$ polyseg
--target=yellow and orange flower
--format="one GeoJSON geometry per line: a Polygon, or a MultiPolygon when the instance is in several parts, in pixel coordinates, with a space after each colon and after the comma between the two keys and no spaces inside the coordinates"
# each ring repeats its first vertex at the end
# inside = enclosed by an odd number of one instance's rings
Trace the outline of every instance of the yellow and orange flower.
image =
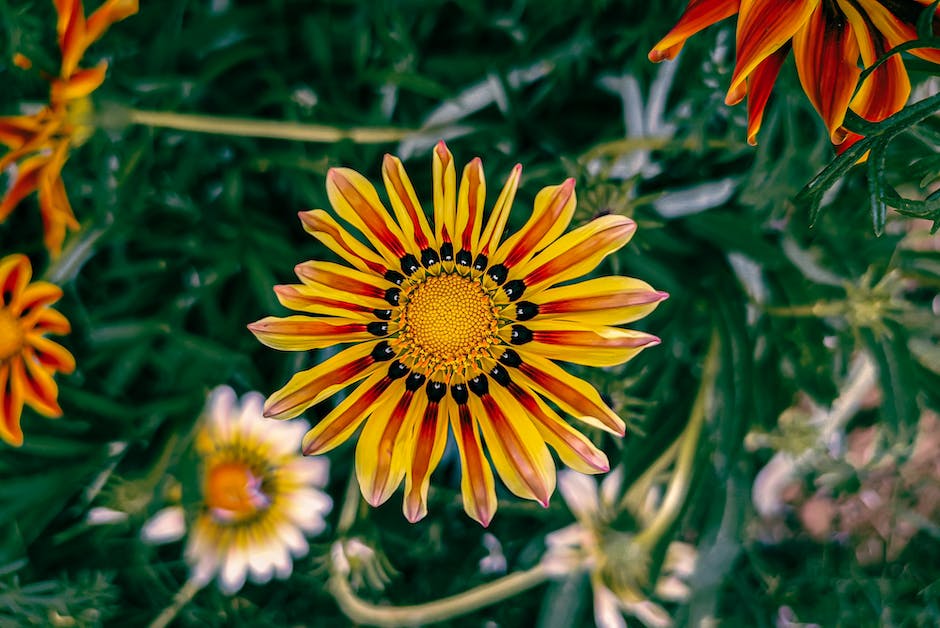
{"type": "MultiPolygon", "coordinates": [[[[91,112],[90,94],[103,83],[107,67],[106,61],[89,70],[77,66],[88,47],[101,36],[111,24],[137,12],[138,0],[108,0],[86,20],[81,0],[54,0],[58,15],[57,30],[62,60],[59,75],[51,79],[50,100],[48,105],[34,115],[0,117],[0,142],[10,150],[0,159],[0,172],[14,164],[18,165],[14,180],[0,203],[0,222],[4,221],[22,199],[37,190],[43,223],[45,244],[53,258],[60,253],[67,229],[77,230],[79,226],[67,197],[61,173],[71,148],[85,142],[90,132],[88,124],[91,112]]],[[[30,67],[30,61],[18,54],[15,61],[19,67],[30,67]]]]}
{"type": "MultiPolygon", "coordinates": [[[[737,59],[725,101],[731,106],[748,97],[748,142],[754,144],[772,88],[784,60],[792,47],[802,87],[827,127],[831,141],[841,152],[862,137],[848,131],[843,125],[848,108],[868,121],[878,122],[899,111],[909,98],[911,86],[902,58],[895,54],[872,72],[855,93],[860,74],[859,57],[869,67],[889,49],[917,38],[916,20],[933,0],[691,0],[677,25],[648,53],[653,62],[675,58],[689,37],[710,25],[738,13],[736,37],[737,59]]],[[[910,52],[929,61],[940,63],[940,49],[922,48],[910,52]]],[[[934,16],[934,32],[940,31],[940,17],[934,16]]]]}
{"type": "Polygon", "coordinates": [[[365,245],[322,209],[299,214],[306,230],[353,267],[312,260],[294,268],[302,284],[275,287],[279,300],[288,308],[312,314],[265,318],[248,326],[263,343],[280,350],[303,351],[341,344],[351,345],[311,369],[298,373],[266,402],[265,416],[290,419],[352,384],[357,386],[303,438],[304,453],[321,454],[348,440],[364,423],[356,451],[356,470],[364,497],[375,506],[387,500],[404,479],[404,514],[412,522],[426,516],[429,477],[442,458],[449,425],[456,439],[463,471],[461,486],[466,513],[486,526],[497,509],[493,472],[482,449],[484,442],[498,474],[513,493],[546,505],[555,487],[555,466],[546,444],[554,448],[564,463],[587,474],[608,471],[607,456],[557,414],[550,403],[589,425],[623,436],[625,424],[589,383],[571,375],[551,360],[594,366],[620,365],[660,339],[618,326],[648,315],[667,295],[634,278],[610,276],[569,284],[629,241],[637,225],[619,214],[602,216],[564,235],[577,205],[573,178],[538,192],[528,221],[510,237],[502,239],[523,168],[516,165],[484,222],[485,178],[479,157],[465,166],[458,189],[454,159],[442,141],[433,152],[433,223],[427,219],[400,160],[387,154],[382,171],[394,219],[370,182],[353,170],[334,167],[327,176],[327,194],[338,216],[359,231],[371,246],[365,245]]]}
{"type": "Polygon", "coordinates": [[[28,258],[23,255],[15,254],[0,259],[0,438],[17,447],[24,441],[20,420],[24,403],[45,416],[56,417],[63,413],[57,402],[58,389],[53,377],[56,372],[71,373],[75,366],[74,357],[60,345],[46,338],[46,334],[67,334],[71,326],[64,315],[49,307],[61,297],[61,289],[51,283],[38,281],[30,283],[32,269],[28,258]]]}

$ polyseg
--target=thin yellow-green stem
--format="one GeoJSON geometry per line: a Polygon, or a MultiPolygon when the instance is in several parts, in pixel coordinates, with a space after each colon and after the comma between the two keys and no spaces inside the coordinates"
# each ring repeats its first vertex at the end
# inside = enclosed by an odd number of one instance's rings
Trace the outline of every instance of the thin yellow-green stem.
{"type": "Polygon", "coordinates": [[[353,623],[379,627],[419,626],[445,621],[477,610],[517,595],[546,581],[549,577],[545,568],[540,564],[528,570],[513,573],[494,581],[468,590],[462,593],[423,604],[407,606],[376,605],[363,600],[355,594],[345,575],[334,573],[329,580],[328,587],[341,609],[353,623]]]}
{"type": "Polygon", "coordinates": [[[341,537],[347,534],[355,522],[359,506],[361,501],[360,494],[360,490],[357,478],[355,474],[351,474],[347,487],[340,513],[337,525],[337,536],[341,537]]]}
{"type": "Polygon", "coordinates": [[[689,488],[699,439],[707,412],[707,406],[716,381],[718,369],[718,350],[719,344],[717,332],[713,331],[710,347],[706,357],[700,386],[693,404],[688,423],[681,437],[675,468],[661,505],[646,527],[635,536],[635,542],[651,551],[672,525],[681,509],[689,488]]]}
{"type": "Polygon", "coordinates": [[[342,128],[324,125],[233,117],[222,117],[205,115],[131,109],[126,111],[128,122],[148,126],[194,132],[234,136],[279,139],[319,143],[332,143],[344,140],[366,144],[396,142],[415,134],[417,130],[412,129],[388,127],[366,127],[342,128]]]}
{"type": "Polygon", "coordinates": [[[169,625],[182,609],[187,604],[192,600],[196,593],[205,585],[190,578],[177,593],[174,597],[172,603],[167,607],[149,624],[149,628],[164,628],[169,625]]]}

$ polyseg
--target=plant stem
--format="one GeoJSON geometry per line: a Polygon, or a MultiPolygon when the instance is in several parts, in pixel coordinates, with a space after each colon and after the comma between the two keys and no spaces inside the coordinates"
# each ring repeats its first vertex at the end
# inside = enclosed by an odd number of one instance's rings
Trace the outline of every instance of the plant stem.
{"type": "Polygon", "coordinates": [[[444,621],[468,613],[514,596],[546,581],[549,577],[544,567],[539,564],[528,570],[512,573],[497,580],[468,590],[459,594],[424,604],[405,606],[380,606],[365,601],[356,595],[345,576],[335,571],[328,582],[328,588],[342,610],[352,622],[366,625],[387,627],[424,625],[444,621]]]}
{"type": "Polygon", "coordinates": [[[347,534],[355,522],[358,509],[361,501],[360,496],[360,490],[355,472],[350,477],[337,525],[337,536],[342,537],[347,534]]]}
{"type": "Polygon", "coordinates": [[[675,468],[661,505],[647,526],[636,535],[635,542],[651,551],[670,528],[682,507],[689,487],[699,439],[707,412],[707,407],[716,381],[719,363],[718,356],[719,341],[717,331],[713,331],[709,349],[706,357],[700,386],[692,407],[688,423],[681,437],[675,468]]]}
{"type": "Polygon", "coordinates": [[[414,129],[387,127],[357,127],[345,129],[324,125],[245,118],[225,117],[169,112],[130,109],[125,112],[128,117],[128,122],[147,126],[173,129],[185,131],[235,136],[292,140],[308,142],[331,143],[346,140],[364,144],[394,142],[399,141],[418,132],[414,129]]]}
{"type": "Polygon", "coordinates": [[[198,582],[190,577],[174,597],[171,605],[166,608],[149,624],[149,628],[164,628],[172,622],[183,607],[191,601],[195,595],[204,585],[204,583],[198,582]]]}

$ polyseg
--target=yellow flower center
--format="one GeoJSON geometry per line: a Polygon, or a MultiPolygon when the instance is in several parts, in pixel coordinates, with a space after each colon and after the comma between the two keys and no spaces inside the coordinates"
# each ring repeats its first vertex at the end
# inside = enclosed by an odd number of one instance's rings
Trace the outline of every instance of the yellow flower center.
{"type": "Polygon", "coordinates": [[[502,341],[498,338],[499,316],[492,299],[479,280],[456,274],[428,275],[424,280],[405,287],[401,296],[398,341],[405,359],[411,362],[411,366],[430,376],[442,371],[450,375],[464,372],[483,358],[489,356],[489,347],[502,341]]]}
{"type": "Polygon", "coordinates": [[[222,521],[233,522],[245,520],[270,506],[270,499],[262,490],[263,480],[249,465],[241,461],[228,461],[216,464],[210,467],[207,472],[204,490],[204,498],[207,505],[215,516],[222,521]]]}
{"type": "Polygon", "coordinates": [[[20,353],[24,344],[24,334],[18,318],[13,315],[6,309],[0,309],[0,363],[1,363],[20,353]]]}

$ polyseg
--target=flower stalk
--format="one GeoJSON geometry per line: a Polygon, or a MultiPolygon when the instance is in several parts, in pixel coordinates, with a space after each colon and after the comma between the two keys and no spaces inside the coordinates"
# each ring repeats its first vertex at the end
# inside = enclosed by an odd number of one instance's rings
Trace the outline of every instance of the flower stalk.
{"type": "Polygon", "coordinates": [[[346,140],[362,144],[396,142],[419,132],[415,129],[388,127],[355,127],[346,129],[325,125],[235,117],[226,117],[158,111],[127,109],[122,112],[127,122],[146,126],[192,132],[234,136],[279,139],[317,143],[332,143],[346,140]]]}

